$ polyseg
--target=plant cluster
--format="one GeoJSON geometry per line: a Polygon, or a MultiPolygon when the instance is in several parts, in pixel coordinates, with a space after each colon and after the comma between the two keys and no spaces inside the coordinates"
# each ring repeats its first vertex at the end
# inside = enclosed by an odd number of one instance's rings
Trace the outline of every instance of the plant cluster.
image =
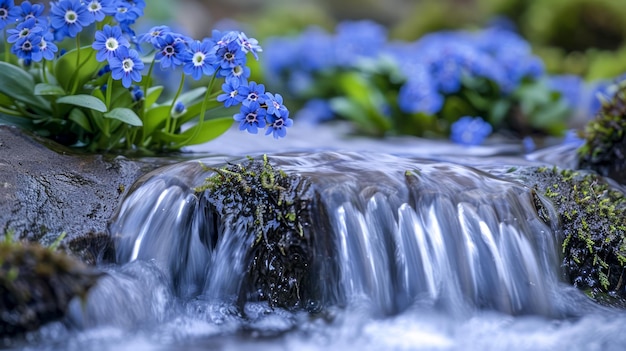
{"type": "Polygon", "coordinates": [[[597,174],[582,171],[564,170],[543,167],[538,169],[530,182],[535,182],[534,188],[549,198],[554,203],[560,219],[563,237],[562,247],[563,257],[562,264],[569,278],[574,285],[586,291],[593,297],[609,293],[625,299],[624,288],[626,284],[626,226],[624,222],[626,214],[626,199],[623,193],[597,174]]]}
{"type": "Polygon", "coordinates": [[[222,225],[234,228],[244,227],[251,243],[250,261],[246,279],[247,283],[242,289],[242,294],[268,301],[270,305],[291,308],[304,308],[308,306],[307,301],[313,297],[309,286],[311,251],[311,238],[305,229],[310,223],[308,207],[311,199],[310,184],[303,177],[289,175],[274,167],[265,155],[262,162],[251,158],[246,163],[230,164],[221,168],[205,168],[213,173],[205,180],[204,184],[195,189],[199,193],[203,193],[214,210],[220,216],[222,225]]]}
{"type": "Polygon", "coordinates": [[[626,179],[626,166],[624,162],[626,155],[626,78],[610,87],[611,93],[602,97],[602,104],[595,118],[586,125],[583,134],[585,142],[578,150],[581,168],[591,169],[605,176],[609,176],[623,183],[626,179]]]}
{"type": "Polygon", "coordinates": [[[564,131],[569,112],[559,92],[550,89],[546,82],[542,61],[532,53],[529,44],[514,32],[494,27],[478,31],[455,31],[431,33],[414,42],[390,42],[384,27],[369,21],[339,23],[334,34],[313,27],[296,37],[281,37],[267,40],[265,62],[268,84],[273,83],[290,92],[289,98],[302,105],[305,114],[328,118],[335,116],[352,121],[360,133],[380,136],[390,134],[449,137],[453,126],[463,116],[478,116],[492,127],[494,131],[509,133],[521,137],[534,134],[560,135],[564,131]],[[328,105],[323,106],[318,99],[329,99],[328,105]]]}
{"type": "Polygon", "coordinates": [[[144,0],[62,0],[50,2],[49,8],[43,3],[24,1],[16,6],[13,0],[0,0],[0,28],[4,34],[4,51],[0,65],[0,122],[18,124],[68,145],[83,147],[93,151],[124,150],[175,150],[187,145],[203,143],[224,133],[236,121],[241,129],[256,134],[260,128],[277,138],[284,137],[292,121],[280,95],[267,92],[262,84],[249,81],[250,69],[247,65],[247,56],[252,54],[256,60],[261,48],[256,40],[236,31],[223,32],[213,31],[212,36],[196,40],[162,25],[153,27],[146,33],[137,35],[132,27],[143,14],[146,4],[144,0]],[[156,70],[180,71],[179,88],[165,99],[164,87],[155,83],[156,70]],[[206,78],[206,86],[185,90],[187,76],[199,81],[206,78]],[[234,106],[241,107],[238,113],[228,112],[234,106]],[[89,45],[82,45],[86,38],[89,45]]]}

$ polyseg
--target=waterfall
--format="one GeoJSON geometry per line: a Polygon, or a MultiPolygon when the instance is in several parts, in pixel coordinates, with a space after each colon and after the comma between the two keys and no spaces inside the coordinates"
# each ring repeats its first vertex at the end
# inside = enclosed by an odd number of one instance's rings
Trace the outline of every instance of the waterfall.
{"type": "MultiPolygon", "coordinates": [[[[549,202],[543,200],[529,188],[514,181],[501,179],[475,168],[444,162],[391,156],[328,152],[329,153],[272,155],[269,161],[289,174],[296,174],[309,180],[316,195],[310,206],[312,225],[307,228],[312,238],[311,273],[321,306],[348,306],[361,303],[374,315],[393,315],[410,308],[428,307],[455,314],[482,309],[490,309],[513,315],[528,314],[555,316],[565,313],[557,299],[560,286],[558,220],[549,202]],[[543,218],[538,215],[536,206],[543,206],[551,218],[543,218]]],[[[193,190],[210,174],[199,163],[218,167],[224,164],[213,159],[202,159],[166,167],[148,175],[138,183],[123,202],[110,228],[117,241],[117,264],[128,264],[135,261],[152,261],[162,272],[173,294],[184,300],[200,298],[210,302],[234,304],[243,298],[238,295],[250,265],[250,252],[255,234],[236,220],[226,224],[208,204],[205,196],[193,190]]]]}

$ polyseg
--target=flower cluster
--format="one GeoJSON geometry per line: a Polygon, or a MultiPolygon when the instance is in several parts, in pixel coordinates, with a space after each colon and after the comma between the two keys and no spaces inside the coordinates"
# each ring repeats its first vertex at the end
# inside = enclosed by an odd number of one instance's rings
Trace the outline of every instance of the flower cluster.
{"type": "Polygon", "coordinates": [[[492,133],[492,126],[480,117],[464,116],[452,124],[450,138],[455,143],[468,146],[479,145],[492,133]]]}
{"type": "Polygon", "coordinates": [[[494,129],[508,129],[515,133],[522,134],[529,130],[558,135],[560,130],[546,125],[562,125],[568,113],[565,102],[543,81],[545,77],[543,62],[533,54],[529,44],[516,33],[500,28],[491,27],[476,31],[445,31],[428,34],[413,42],[389,41],[383,27],[371,21],[341,22],[332,34],[317,28],[310,28],[297,37],[281,37],[268,40],[265,53],[265,65],[271,79],[266,83],[280,86],[292,93],[290,98],[304,106],[303,115],[311,116],[312,110],[306,102],[310,99],[325,98],[336,116],[352,121],[360,132],[375,135],[402,134],[450,136],[452,123],[467,115],[480,115],[494,129]],[[522,116],[521,124],[508,118],[513,115],[522,116]]]}
{"type": "Polygon", "coordinates": [[[147,33],[136,34],[132,27],[143,14],[147,3],[143,0],[61,0],[49,2],[49,8],[44,4],[25,1],[18,5],[12,0],[0,0],[0,30],[4,30],[10,49],[5,51],[0,78],[13,81],[31,75],[20,83],[23,89],[10,92],[0,87],[0,92],[15,100],[0,104],[0,122],[27,124],[23,119],[30,119],[32,129],[48,126],[44,134],[72,134],[58,139],[74,145],[87,146],[92,150],[137,149],[170,150],[207,141],[225,132],[229,123],[237,122],[242,130],[257,134],[259,127],[276,138],[284,137],[292,122],[281,95],[265,91],[264,85],[249,80],[251,72],[247,64],[248,53],[256,59],[262,50],[257,40],[237,31],[213,31],[210,37],[197,40],[162,25],[151,28],[147,33]],[[169,94],[170,99],[162,101],[163,86],[153,85],[155,69],[180,72],[180,89],[169,94]],[[184,92],[186,76],[200,82],[204,77],[208,82],[207,86],[184,92]],[[226,118],[223,111],[238,105],[240,110],[226,118]],[[87,46],[81,46],[80,40],[90,36],[94,38],[87,46]],[[213,89],[217,80],[223,81],[222,90],[213,89]]]}

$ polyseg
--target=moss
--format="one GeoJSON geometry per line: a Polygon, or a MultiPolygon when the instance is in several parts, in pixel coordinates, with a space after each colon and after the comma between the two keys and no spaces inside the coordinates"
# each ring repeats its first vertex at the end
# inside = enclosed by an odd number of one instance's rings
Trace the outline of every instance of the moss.
{"type": "Polygon", "coordinates": [[[234,225],[242,222],[248,233],[253,236],[247,280],[239,294],[245,298],[255,298],[268,301],[272,306],[292,308],[305,306],[310,297],[309,280],[309,269],[311,240],[305,229],[310,223],[307,210],[310,202],[309,183],[299,176],[286,174],[280,170],[276,170],[265,155],[262,161],[249,158],[247,162],[240,164],[230,164],[222,168],[206,168],[214,172],[196,191],[205,192],[208,200],[220,217],[224,225],[234,225]]]}
{"type": "Polygon", "coordinates": [[[36,329],[48,322],[56,320],[64,316],[70,300],[76,296],[84,298],[89,288],[95,284],[100,274],[87,268],[83,264],[56,250],[33,243],[13,241],[7,233],[4,240],[0,242],[0,336],[13,335],[36,329]]]}
{"type": "Polygon", "coordinates": [[[626,200],[623,193],[617,190],[604,178],[594,173],[583,171],[564,170],[543,167],[536,168],[534,173],[530,170],[525,170],[528,183],[533,184],[534,190],[549,198],[554,204],[558,212],[562,230],[562,247],[563,259],[562,264],[569,278],[574,285],[586,291],[591,297],[597,297],[610,295],[625,299],[626,276],[624,276],[626,261],[626,200]]]}
{"type": "Polygon", "coordinates": [[[593,170],[605,176],[608,176],[622,182],[626,181],[626,141],[625,137],[626,123],[626,79],[615,85],[616,92],[613,96],[603,102],[602,106],[595,119],[589,122],[585,128],[584,133],[585,143],[579,150],[580,167],[593,170]]]}

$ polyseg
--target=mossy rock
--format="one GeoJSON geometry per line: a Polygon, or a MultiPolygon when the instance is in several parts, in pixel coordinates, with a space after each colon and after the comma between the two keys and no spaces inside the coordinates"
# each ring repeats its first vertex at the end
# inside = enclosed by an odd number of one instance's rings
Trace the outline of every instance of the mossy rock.
{"type": "Polygon", "coordinates": [[[228,226],[243,226],[248,233],[254,237],[252,247],[248,253],[249,259],[248,273],[242,285],[239,297],[241,302],[253,300],[267,301],[270,305],[289,309],[306,307],[309,301],[315,298],[311,296],[309,267],[311,251],[311,239],[306,228],[310,223],[310,211],[308,207],[311,201],[310,183],[300,176],[287,174],[273,168],[265,156],[263,161],[250,159],[246,163],[229,165],[218,169],[208,168],[214,172],[206,181],[204,185],[196,189],[198,193],[204,193],[213,210],[220,216],[219,222],[228,226]]]}
{"type": "Polygon", "coordinates": [[[579,150],[579,164],[580,168],[593,170],[604,176],[610,177],[621,183],[626,183],[626,141],[625,137],[626,123],[626,79],[613,86],[615,87],[615,94],[611,97],[603,102],[601,109],[594,119],[588,123],[584,131],[585,144],[579,150]]]}
{"type": "MultiPolygon", "coordinates": [[[[592,172],[584,171],[565,170],[554,168],[541,167],[522,170],[524,182],[553,202],[559,216],[562,238],[562,265],[569,280],[575,286],[585,291],[598,302],[622,305],[626,305],[626,225],[626,198],[617,185],[610,180],[592,172]]],[[[540,207],[538,211],[541,216],[540,207]]]]}
{"type": "Polygon", "coordinates": [[[32,243],[12,242],[4,239],[0,244],[0,336],[9,336],[35,330],[46,323],[57,320],[63,317],[70,302],[75,297],[84,298],[87,292],[96,282],[100,274],[73,258],[53,249],[32,243]]]}

